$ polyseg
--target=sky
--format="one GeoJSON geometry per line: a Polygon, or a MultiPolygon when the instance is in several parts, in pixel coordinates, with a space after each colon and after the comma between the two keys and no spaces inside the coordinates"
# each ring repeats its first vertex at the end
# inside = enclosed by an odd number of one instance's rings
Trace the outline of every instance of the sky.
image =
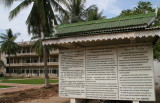
{"type": "MultiPolygon", "coordinates": [[[[20,13],[18,16],[11,20],[8,19],[9,13],[9,12],[19,4],[21,3],[17,1],[11,6],[13,7],[8,8],[0,4],[0,33],[5,33],[6,29],[12,28],[13,33],[21,33],[21,34],[17,39],[16,41],[19,42],[26,41],[30,41],[31,35],[30,36],[27,32],[27,27],[25,23],[26,20],[29,14],[32,7],[32,5],[27,8],[24,8],[20,13]]],[[[93,4],[99,6],[97,7],[101,10],[99,11],[103,10],[103,15],[107,17],[107,18],[111,18],[119,15],[121,11],[127,9],[131,9],[137,5],[137,2],[141,1],[139,0],[85,0],[87,1],[86,6],[87,7],[88,7],[93,4]]],[[[151,6],[155,7],[160,1],[160,0],[140,0],[143,1],[150,1],[153,5],[151,6]]]]}

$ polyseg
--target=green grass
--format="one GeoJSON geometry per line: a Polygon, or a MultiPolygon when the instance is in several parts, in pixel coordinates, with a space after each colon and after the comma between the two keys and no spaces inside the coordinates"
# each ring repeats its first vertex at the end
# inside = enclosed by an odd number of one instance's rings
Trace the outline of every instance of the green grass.
{"type": "Polygon", "coordinates": [[[6,86],[0,85],[0,88],[9,88],[14,86],[6,86]]]}
{"type": "MultiPolygon", "coordinates": [[[[3,83],[11,83],[24,84],[44,84],[45,83],[44,79],[33,79],[19,80],[10,80],[6,79],[1,82],[3,83]]],[[[50,83],[58,83],[58,80],[51,80],[53,79],[49,80],[50,83]]]]}
{"type": "Polygon", "coordinates": [[[3,78],[5,77],[0,77],[0,80],[7,79],[23,79],[23,77],[9,77],[3,78]]]}

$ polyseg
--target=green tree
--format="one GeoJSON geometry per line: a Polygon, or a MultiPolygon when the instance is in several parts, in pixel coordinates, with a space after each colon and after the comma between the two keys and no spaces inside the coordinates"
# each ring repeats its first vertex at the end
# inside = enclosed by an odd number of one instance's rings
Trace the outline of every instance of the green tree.
{"type": "Polygon", "coordinates": [[[105,19],[106,17],[101,15],[103,14],[103,11],[99,12],[98,7],[96,5],[92,5],[84,11],[86,11],[86,21],[97,20],[101,19],[105,19]]]}
{"type": "MultiPolygon", "coordinates": [[[[127,9],[129,10],[123,10],[120,15],[121,16],[138,15],[136,14],[145,14],[154,12],[155,10],[156,9],[152,8],[152,6],[151,2],[145,2],[142,1],[138,2],[137,8],[136,6],[133,10],[127,9]]],[[[155,43],[153,51],[153,55],[154,59],[155,59],[160,61],[160,41],[159,40],[155,43]]],[[[159,26],[160,24],[160,9],[158,9],[158,13],[156,19],[156,20],[152,26],[155,27],[155,26],[159,26]]]]}
{"type": "Polygon", "coordinates": [[[71,23],[75,23],[78,22],[83,21],[83,17],[85,12],[84,13],[85,9],[85,6],[86,0],[67,0],[67,2],[65,4],[66,8],[66,12],[67,10],[70,17],[69,20],[71,23]]]}
{"type": "Polygon", "coordinates": [[[120,16],[125,16],[134,15],[134,11],[130,9],[126,9],[128,10],[122,10],[120,14],[120,16]]]}
{"type": "Polygon", "coordinates": [[[8,66],[9,73],[10,75],[10,64],[11,60],[10,62],[10,56],[11,54],[16,55],[16,53],[17,53],[19,48],[21,48],[19,46],[15,41],[17,37],[19,34],[17,33],[18,34],[13,34],[11,29],[7,29],[9,30],[6,30],[6,34],[3,34],[3,32],[0,36],[1,42],[0,40],[1,48],[1,53],[7,54],[8,55],[8,59],[9,67],[8,66]]]}
{"type": "Polygon", "coordinates": [[[137,5],[137,6],[132,9],[122,10],[120,14],[120,16],[125,16],[134,15],[141,14],[145,14],[149,13],[154,12],[154,8],[153,10],[151,2],[139,1],[137,5]]]}
{"type": "Polygon", "coordinates": [[[160,61],[160,40],[159,42],[158,40],[154,46],[153,51],[153,55],[154,59],[160,61]]]}
{"type": "MultiPolygon", "coordinates": [[[[58,24],[57,23],[55,15],[55,12],[63,13],[67,15],[65,10],[64,10],[60,4],[63,3],[65,3],[65,0],[22,0],[22,2],[14,9],[10,12],[9,18],[12,19],[17,16],[17,15],[23,8],[27,7],[32,4],[33,6],[29,15],[26,22],[28,28],[28,32],[34,36],[38,36],[41,40],[45,39],[46,37],[50,37],[54,32],[54,24],[58,24]]],[[[48,58],[47,57],[48,54],[47,53],[46,46],[43,46],[43,56],[44,62],[45,80],[45,87],[48,88],[49,86],[49,78],[48,73],[47,62],[48,58]]],[[[4,0],[3,3],[7,6],[13,5],[12,4],[13,2],[17,0],[4,0]]]]}
{"type": "Polygon", "coordinates": [[[95,5],[91,5],[90,7],[86,8],[85,6],[86,0],[67,0],[67,2],[65,3],[67,15],[63,14],[56,16],[58,21],[60,22],[60,24],[76,23],[79,22],[94,20],[97,20],[107,18],[104,16],[102,16],[103,12],[101,11],[100,13],[97,6],[95,5]]]}
{"type": "Polygon", "coordinates": [[[144,14],[153,12],[154,8],[153,10],[151,2],[147,1],[149,2],[139,1],[137,7],[134,8],[134,13],[137,14],[144,14]]]}

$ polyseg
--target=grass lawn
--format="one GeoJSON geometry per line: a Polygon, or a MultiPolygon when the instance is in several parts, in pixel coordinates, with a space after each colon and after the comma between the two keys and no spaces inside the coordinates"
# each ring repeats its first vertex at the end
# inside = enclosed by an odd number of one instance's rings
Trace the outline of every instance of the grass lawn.
{"type": "Polygon", "coordinates": [[[0,77],[0,80],[7,79],[23,79],[23,77],[9,77],[3,78],[5,77],[0,77]]]}
{"type": "Polygon", "coordinates": [[[14,86],[6,86],[0,85],[0,89],[3,88],[9,88],[14,86]]]}
{"type": "MultiPolygon", "coordinates": [[[[5,83],[11,83],[24,84],[44,84],[45,83],[44,79],[33,79],[19,80],[10,80],[6,79],[0,82],[5,83]]],[[[49,80],[50,83],[58,83],[58,80],[51,80],[53,79],[49,80]]]]}

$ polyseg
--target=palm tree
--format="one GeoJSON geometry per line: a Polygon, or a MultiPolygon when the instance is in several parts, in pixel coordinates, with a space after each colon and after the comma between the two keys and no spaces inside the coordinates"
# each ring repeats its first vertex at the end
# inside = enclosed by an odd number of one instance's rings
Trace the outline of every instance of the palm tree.
{"type": "Polygon", "coordinates": [[[154,8],[153,10],[151,2],[147,1],[148,2],[143,1],[139,1],[137,7],[134,8],[134,14],[144,14],[154,12],[154,8]]]}
{"type": "MultiPolygon", "coordinates": [[[[44,40],[38,37],[32,37],[33,41],[35,38],[36,40],[32,46],[33,49],[39,56],[43,56],[45,63],[46,63],[47,63],[50,51],[51,51],[51,47],[49,46],[45,46],[47,45],[43,46],[42,41],[44,40]],[[47,54],[45,55],[44,56],[44,52],[47,54]],[[44,50],[45,50],[45,51],[44,51],[44,50]]],[[[48,68],[45,68],[45,77],[47,77],[48,75],[48,68]]],[[[50,81],[46,80],[45,81],[46,86],[49,86],[49,82],[50,81]]],[[[48,64],[46,64],[44,64],[46,65],[48,64]]],[[[48,77],[48,78],[49,78],[50,77],[48,77]]]]}
{"type": "MultiPolygon", "coordinates": [[[[55,15],[55,12],[63,13],[67,15],[66,11],[64,10],[60,4],[63,3],[65,3],[65,0],[22,0],[22,2],[14,9],[10,12],[9,19],[12,19],[17,16],[17,15],[23,8],[27,7],[32,4],[33,6],[29,15],[26,22],[28,29],[29,34],[32,34],[34,36],[38,36],[41,40],[47,38],[45,37],[50,37],[54,32],[54,26],[52,25],[57,24],[57,23],[55,15]]],[[[45,77],[45,87],[48,88],[49,86],[49,79],[47,65],[47,53],[46,46],[43,46],[43,53],[45,77]]],[[[3,0],[2,2],[7,6],[13,5],[12,4],[13,2],[17,0],[3,0]]]]}
{"type": "Polygon", "coordinates": [[[57,16],[56,14],[56,18],[60,23],[61,24],[75,23],[85,21],[95,20],[104,19],[107,17],[103,16],[102,15],[103,12],[101,11],[102,12],[97,12],[99,11],[97,6],[95,5],[91,5],[90,7],[86,8],[85,6],[86,0],[67,0],[66,4],[65,2],[66,8],[66,13],[67,11],[70,16],[68,17],[67,15],[63,14],[57,16]]]}
{"type": "Polygon", "coordinates": [[[85,6],[86,0],[66,0],[69,1],[65,3],[67,10],[70,16],[70,21],[71,23],[75,23],[78,22],[83,21],[84,12],[85,10],[85,6]]]}
{"type": "Polygon", "coordinates": [[[1,48],[1,53],[7,54],[8,55],[8,59],[9,67],[8,66],[9,73],[10,75],[10,55],[12,54],[16,55],[17,51],[18,53],[19,46],[15,41],[17,37],[19,34],[17,33],[18,34],[13,34],[11,29],[10,29],[6,30],[6,32],[8,34],[3,34],[3,32],[0,36],[1,42],[0,40],[1,48]]]}
{"type": "Polygon", "coordinates": [[[99,12],[98,11],[98,7],[96,5],[92,5],[84,11],[86,11],[86,21],[97,20],[101,19],[105,19],[106,17],[101,15],[103,14],[103,11],[99,12]]]}

